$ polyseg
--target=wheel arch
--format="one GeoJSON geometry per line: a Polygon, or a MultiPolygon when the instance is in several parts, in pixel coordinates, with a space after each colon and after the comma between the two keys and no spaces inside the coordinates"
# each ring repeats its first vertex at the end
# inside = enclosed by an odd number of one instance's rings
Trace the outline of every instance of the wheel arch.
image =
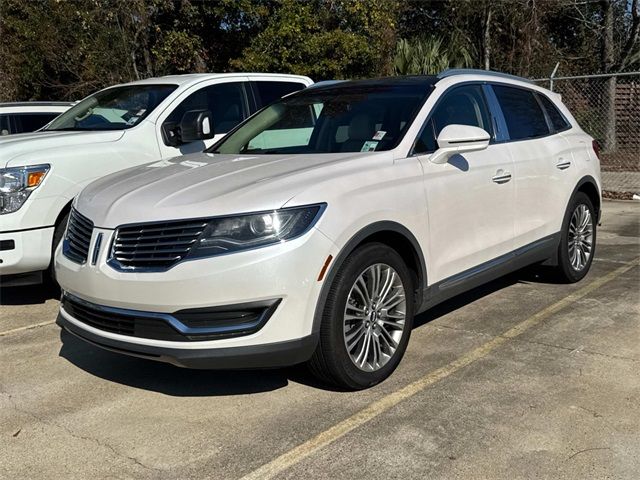
{"type": "Polygon", "coordinates": [[[427,273],[424,255],[418,241],[408,228],[398,223],[391,221],[379,221],[362,228],[347,241],[333,261],[326,275],[315,309],[312,332],[317,333],[320,328],[322,313],[331,285],[344,260],[357,248],[365,243],[378,242],[387,245],[395,250],[402,257],[410,271],[416,284],[414,289],[416,313],[422,304],[424,292],[427,285],[427,273]]]}
{"type": "Polygon", "coordinates": [[[577,192],[584,192],[591,200],[596,211],[597,222],[599,223],[601,218],[601,193],[598,187],[598,184],[592,176],[588,175],[581,178],[574,189],[569,198],[569,202],[573,199],[577,192]]]}

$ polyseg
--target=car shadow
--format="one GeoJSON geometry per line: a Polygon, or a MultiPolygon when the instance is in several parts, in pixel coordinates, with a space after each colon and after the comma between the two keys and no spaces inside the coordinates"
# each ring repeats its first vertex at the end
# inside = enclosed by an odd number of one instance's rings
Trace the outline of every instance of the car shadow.
{"type": "MultiPolygon", "coordinates": [[[[314,388],[337,392],[345,391],[319,381],[313,376],[303,364],[287,368],[256,370],[198,370],[181,368],[170,364],[114,353],[84,342],[66,331],[61,331],[60,336],[62,344],[59,355],[77,367],[92,375],[106,380],[135,388],[152,391],[178,397],[225,396],[258,393],[277,390],[287,386],[290,381],[314,388]]],[[[418,328],[486,296],[520,282],[545,283],[551,278],[540,272],[539,267],[534,270],[527,269],[516,272],[461,294],[415,317],[414,328],[418,328]]]]}
{"type": "Polygon", "coordinates": [[[49,283],[42,283],[44,284],[23,286],[5,287],[0,286],[0,305],[31,305],[42,304],[51,299],[56,299],[60,297],[60,289],[49,283]]]}

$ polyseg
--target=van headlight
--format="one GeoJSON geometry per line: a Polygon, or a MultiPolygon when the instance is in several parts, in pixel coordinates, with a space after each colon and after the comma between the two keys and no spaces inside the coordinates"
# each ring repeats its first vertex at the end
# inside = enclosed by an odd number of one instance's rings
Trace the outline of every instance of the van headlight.
{"type": "Polygon", "coordinates": [[[50,165],[34,165],[36,166],[14,167],[0,169],[0,214],[12,213],[16,211],[22,206],[33,190],[35,190],[43,181],[50,168],[50,165]]]}
{"type": "Polygon", "coordinates": [[[326,204],[310,205],[310,206],[287,208],[266,212],[211,219],[203,232],[198,238],[189,255],[189,258],[213,256],[280,243],[297,237],[307,232],[316,222],[324,209],[326,204]]]}

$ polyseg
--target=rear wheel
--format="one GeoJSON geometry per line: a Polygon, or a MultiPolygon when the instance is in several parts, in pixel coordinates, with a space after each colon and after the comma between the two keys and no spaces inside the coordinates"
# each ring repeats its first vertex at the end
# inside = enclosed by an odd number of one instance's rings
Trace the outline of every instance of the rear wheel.
{"type": "Polygon", "coordinates": [[[571,283],[581,280],[589,271],[595,251],[596,241],[596,216],[593,204],[588,196],[582,192],[578,192],[573,198],[568,207],[563,223],[561,240],[558,255],[558,265],[555,271],[561,280],[571,283]]]}
{"type": "Polygon", "coordinates": [[[377,384],[388,377],[396,368],[405,352],[411,331],[414,312],[413,287],[410,272],[398,253],[384,244],[372,243],[360,247],[347,257],[333,281],[324,308],[321,324],[319,344],[309,364],[312,372],[319,378],[342,388],[357,390],[377,384]]]}

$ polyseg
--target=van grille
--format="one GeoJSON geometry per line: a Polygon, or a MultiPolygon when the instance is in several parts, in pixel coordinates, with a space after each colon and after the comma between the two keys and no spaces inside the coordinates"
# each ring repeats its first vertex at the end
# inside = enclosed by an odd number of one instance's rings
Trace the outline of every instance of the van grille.
{"type": "Polygon", "coordinates": [[[179,262],[189,253],[193,245],[208,224],[206,220],[187,220],[118,227],[111,248],[111,262],[124,269],[167,269],[179,262]]]}
{"type": "Polygon", "coordinates": [[[93,222],[72,208],[70,214],[69,220],[63,243],[63,254],[72,261],[79,263],[85,263],[87,259],[93,228],[93,222]]]}

